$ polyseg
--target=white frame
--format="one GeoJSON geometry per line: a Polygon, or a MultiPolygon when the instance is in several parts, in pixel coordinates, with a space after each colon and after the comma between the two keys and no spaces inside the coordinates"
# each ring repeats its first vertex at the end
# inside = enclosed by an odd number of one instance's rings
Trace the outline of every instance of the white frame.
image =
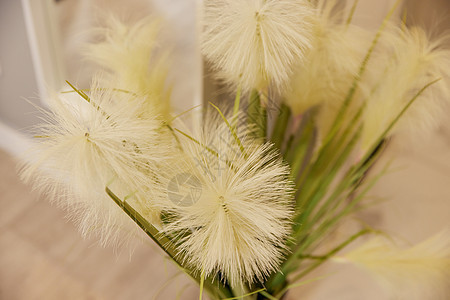
{"type": "Polygon", "coordinates": [[[64,84],[66,76],[64,64],[61,44],[58,33],[58,28],[57,15],[55,11],[55,4],[54,0],[21,0],[22,4],[27,32],[35,74],[36,81],[38,86],[41,102],[46,105],[46,99],[51,91],[57,91],[61,90],[64,84]]]}

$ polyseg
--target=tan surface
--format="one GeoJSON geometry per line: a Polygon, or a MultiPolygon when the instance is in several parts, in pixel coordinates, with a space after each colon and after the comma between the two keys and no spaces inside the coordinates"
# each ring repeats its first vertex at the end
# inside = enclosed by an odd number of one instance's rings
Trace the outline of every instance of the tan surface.
{"type": "MultiPolygon", "coordinates": [[[[5,153],[0,151],[0,300],[69,299],[152,299],[158,291],[178,270],[171,263],[164,260],[162,255],[150,243],[137,246],[131,258],[128,251],[117,254],[110,248],[102,248],[92,240],[82,240],[74,225],[65,219],[64,212],[45,201],[37,201],[28,188],[21,183],[15,173],[15,162],[5,153]]],[[[187,278],[180,276],[155,299],[174,299],[176,291],[180,291],[184,285],[190,284],[180,299],[197,299],[198,288],[187,278]]]]}

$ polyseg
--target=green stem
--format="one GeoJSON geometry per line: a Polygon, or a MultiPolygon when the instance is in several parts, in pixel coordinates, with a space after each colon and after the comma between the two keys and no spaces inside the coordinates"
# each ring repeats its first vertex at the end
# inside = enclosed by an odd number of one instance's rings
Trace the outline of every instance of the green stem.
{"type": "Polygon", "coordinates": [[[266,291],[262,291],[259,293],[268,299],[271,300],[279,300],[279,299],[271,295],[267,292],[266,291]]]}
{"type": "Polygon", "coordinates": [[[327,145],[330,140],[336,135],[340,128],[344,118],[346,112],[352,102],[358,88],[360,82],[362,78],[366,71],[368,64],[381,37],[384,30],[387,26],[389,20],[402,0],[397,0],[393,6],[384,19],[373,40],[360,67],[359,71],[355,77],[351,87],[345,99],[343,104],[336,117],[331,128],[331,130],[327,135],[323,144],[327,145]]]}
{"type": "Polygon", "coordinates": [[[347,17],[346,24],[347,26],[350,25],[353,19],[353,17],[359,2],[359,0],[354,0],[354,2],[350,11],[348,18],[347,17]]]}
{"type": "Polygon", "coordinates": [[[105,190],[108,195],[138,226],[157,244],[160,248],[164,250],[169,257],[174,261],[183,269],[181,262],[177,260],[176,255],[176,251],[172,243],[169,238],[162,234],[151,224],[136,211],[126,202],[120,199],[106,186],[105,190]]]}
{"type": "MultiPolygon", "coordinates": [[[[157,229],[125,201],[123,201],[117,196],[106,186],[105,190],[107,194],[129,217],[152,239],[178,266],[182,270],[198,283],[200,283],[201,279],[188,270],[184,268],[182,262],[178,259],[177,252],[172,241],[157,229]]],[[[215,296],[216,295],[221,298],[228,298],[234,296],[227,287],[222,288],[215,284],[209,279],[208,281],[204,282],[205,288],[211,296],[215,296]]]]}
{"type": "Polygon", "coordinates": [[[276,148],[281,149],[284,141],[284,138],[291,114],[291,110],[290,109],[286,104],[282,103],[279,114],[278,116],[272,132],[271,139],[273,143],[276,148]]]}
{"type": "Polygon", "coordinates": [[[267,111],[265,107],[260,103],[262,102],[260,94],[257,90],[253,90],[250,96],[248,107],[248,111],[247,115],[248,119],[248,123],[253,127],[252,129],[255,137],[264,141],[266,140],[267,126],[267,111]]]}
{"type": "Polygon", "coordinates": [[[203,292],[204,284],[205,274],[204,269],[202,269],[201,274],[200,283],[200,287],[199,300],[202,300],[203,296],[203,292]]]}
{"type": "MultiPolygon", "coordinates": [[[[286,285],[287,277],[288,274],[295,271],[297,268],[297,264],[295,264],[299,259],[299,254],[292,254],[282,266],[282,270],[274,275],[267,285],[268,290],[278,294],[285,288],[278,288],[282,285],[286,285]]],[[[359,237],[368,233],[372,231],[368,229],[364,229],[351,237],[343,243],[325,255],[321,256],[317,256],[317,261],[313,264],[310,267],[294,278],[294,282],[300,279],[304,276],[318,267],[322,264],[329,258],[338,252],[351,243],[359,237]]]]}
{"type": "Polygon", "coordinates": [[[368,229],[364,229],[350,237],[350,238],[329,252],[320,259],[319,259],[305,270],[296,276],[295,276],[293,280],[294,282],[300,279],[321,265],[325,262],[330,258],[357,239],[358,238],[362,236],[371,232],[373,232],[372,231],[368,229]]]}
{"type": "Polygon", "coordinates": [[[361,161],[363,164],[366,160],[370,159],[370,156],[375,150],[381,142],[385,139],[387,135],[397,123],[399,120],[406,112],[415,101],[431,86],[441,80],[440,78],[429,83],[416,93],[416,94],[407,104],[395,118],[384,131],[374,143],[373,145],[361,161]]]}
{"type": "Polygon", "coordinates": [[[236,124],[239,111],[240,107],[241,91],[241,85],[239,85],[235,99],[233,111],[233,116],[232,125],[235,129],[237,124],[236,124]]]}

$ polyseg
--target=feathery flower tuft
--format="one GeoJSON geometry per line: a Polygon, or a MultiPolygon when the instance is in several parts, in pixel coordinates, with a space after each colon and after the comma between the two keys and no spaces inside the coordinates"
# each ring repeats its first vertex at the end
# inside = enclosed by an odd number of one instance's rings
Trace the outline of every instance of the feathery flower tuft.
{"type": "Polygon", "coordinates": [[[370,75],[374,77],[368,81],[372,83],[366,87],[368,96],[367,107],[364,118],[363,139],[363,148],[367,149],[383,132],[420,89],[435,80],[442,79],[426,90],[412,105],[389,134],[403,133],[412,137],[428,132],[438,125],[444,113],[444,106],[450,99],[450,90],[449,86],[450,74],[450,50],[446,45],[446,37],[431,40],[423,29],[416,27],[408,29],[392,28],[385,33],[380,45],[379,53],[373,59],[371,70],[376,70],[375,74],[370,75]]]}
{"type": "MultiPolygon", "coordinates": [[[[450,270],[450,237],[447,230],[440,233],[410,248],[402,249],[396,246],[390,241],[385,238],[377,237],[369,241],[341,257],[333,258],[338,262],[349,262],[357,265],[371,272],[388,288],[394,292],[407,291],[409,292],[414,291],[415,296],[419,299],[449,299],[447,298],[438,298],[440,293],[444,291],[449,286],[450,270]]],[[[409,297],[406,299],[413,299],[409,297]]]]}
{"type": "Polygon", "coordinates": [[[182,141],[184,153],[173,171],[174,175],[168,185],[168,192],[163,210],[171,218],[164,229],[165,232],[179,237],[178,248],[186,263],[195,270],[208,276],[220,274],[221,278],[236,287],[246,281],[251,283],[266,277],[279,266],[285,247],[285,243],[290,230],[290,220],[292,213],[293,186],[289,180],[289,170],[269,144],[261,144],[249,136],[245,125],[237,125],[238,141],[218,114],[209,113],[200,131],[182,141]],[[182,192],[183,185],[187,190],[182,192]]]}
{"type": "MultiPolygon", "coordinates": [[[[80,96],[77,103],[66,103],[59,97],[51,98],[49,104],[51,111],[46,113],[45,124],[39,125],[39,140],[31,153],[36,158],[31,162],[25,163],[21,173],[23,179],[33,184],[34,189],[42,193],[47,197],[68,209],[71,216],[78,224],[83,234],[100,233],[101,243],[118,242],[119,231],[128,231],[137,227],[105,193],[105,187],[109,185],[121,196],[129,195],[132,202],[140,198],[152,188],[156,164],[163,160],[169,150],[169,139],[165,137],[160,120],[156,118],[137,119],[137,106],[124,105],[133,95],[112,90],[99,89],[96,80],[89,96],[90,104],[80,96]]],[[[138,209],[146,210],[151,205],[146,203],[137,203],[144,205],[138,209]]]]}
{"type": "Polygon", "coordinates": [[[142,104],[146,111],[152,115],[156,111],[168,117],[170,110],[170,92],[167,88],[166,83],[167,75],[168,71],[167,54],[157,54],[158,44],[159,22],[150,17],[145,18],[130,26],[112,16],[108,19],[105,28],[99,28],[94,32],[98,34],[99,42],[88,45],[86,53],[87,58],[97,63],[111,73],[111,77],[107,79],[109,86],[130,91],[146,99],[142,104]]]}
{"type": "Polygon", "coordinates": [[[265,88],[272,84],[279,89],[283,88],[292,74],[294,66],[302,61],[304,51],[310,47],[313,10],[308,1],[302,0],[211,0],[205,1],[204,20],[204,30],[202,38],[202,51],[205,56],[219,72],[221,77],[231,84],[241,86],[244,90],[259,89],[265,88]]]}
{"type": "MultiPolygon", "coordinates": [[[[312,41],[312,47],[306,51],[304,63],[298,65],[284,96],[287,104],[297,116],[314,106],[321,105],[322,110],[331,110],[335,113],[344,100],[358,71],[372,39],[372,34],[361,28],[345,23],[343,11],[336,11],[336,1],[319,1],[317,5],[316,16],[314,23],[314,33],[312,41]]],[[[334,117],[327,116],[328,121],[334,117]]]]}

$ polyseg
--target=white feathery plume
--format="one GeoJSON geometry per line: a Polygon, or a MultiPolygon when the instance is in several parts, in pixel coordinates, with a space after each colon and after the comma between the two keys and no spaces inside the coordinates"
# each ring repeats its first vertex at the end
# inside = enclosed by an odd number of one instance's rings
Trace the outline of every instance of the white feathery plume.
{"type": "MultiPolygon", "coordinates": [[[[70,217],[75,219],[83,235],[98,233],[102,243],[119,243],[119,231],[128,231],[136,226],[105,193],[105,186],[111,186],[116,193],[122,196],[130,195],[129,201],[135,202],[143,197],[155,186],[154,174],[158,163],[162,161],[170,150],[170,141],[162,129],[162,122],[157,117],[141,119],[136,118],[138,106],[123,104],[133,95],[99,87],[95,78],[92,90],[89,96],[90,104],[80,96],[77,104],[68,104],[58,96],[49,99],[50,112],[45,112],[44,123],[38,127],[39,133],[38,141],[30,153],[35,158],[31,162],[25,163],[21,171],[22,178],[33,185],[34,189],[69,210],[70,217]]],[[[137,210],[147,210],[151,203],[141,203],[137,210]]]]}
{"type": "Polygon", "coordinates": [[[224,80],[235,86],[240,86],[246,90],[267,88],[272,83],[275,88],[283,89],[292,74],[295,65],[302,62],[304,51],[309,48],[312,31],[311,20],[313,10],[310,3],[304,0],[206,0],[204,6],[204,29],[202,37],[202,51],[206,58],[216,69],[224,80]]]}
{"type": "MultiPolygon", "coordinates": [[[[209,113],[199,131],[182,140],[183,150],[169,177],[168,190],[162,205],[170,220],[164,227],[164,232],[178,237],[177,246],[186,264],[198,272],[203,272],[205,276],[220,274],[221,279],[228,282],[234,287],[246,282],[251,283],[266,277],[279,266],[285,249],[285,243],[291,227],[290,221],[293,211],[293,186],[289,179],[289,170],[269,144],[262,144],[250,137],[244,124],[237,125],[238,142],[218,113],[209,113]]],[[[171,173],[166,169],[166,175],[171,173]]]]}
{"type": "Polygon", "coordinates": [[[156,111],[168,117],[170,110],[170,91],[167,87],[167,78],[168,70],[167,53],[157,53],[159,48],[158,39],[158,34],[160,30],[160,22],[150,17],[144,18],[132,25],[128,25],[114,17],[110,16],[107,20],[105,27],[99,28],[94,31],[98,35],[99,42],[90,44],[86,48],[86,53],[87,58],[95,62],[110,72],[112,76],[106,79],[109,86],[130,91],[142,97],[145,97],[147,101],[142,103],[145,109],[152,117],[156,111]]]}
{"type": "Polygon", "coordinates": [[[374,238],[357,248],[339,257],[333,258],[334,261],[342,263],[352,263],[363,268],[376,276],[384,286],[394,293],[403,293],[402,299],[432,299],[448,299],[443,295],[447,293],[450,282],[450,236],[448,230],[437,234],[419,244],[406,248],[397,247],[390,239],[379,237],[374,238]],[[408,298],[403,298],[407,294],[408,298]]]}
{"type": "Polygon", "coordinates": [[[344,22],[343,13],[335,11],[336,1],[319,1],[314,24],[314,34],[312,40],[312,47],[306,51],[304,63],[298,65],[283,99],[296,115],[302,114],[311,107],[323,104],[324,108],[331,106],[334,110],[341,105],[352,84],[370,44],[372,34],[360,28],[344,22]]]}
{"type": "Polygon", "coordinates": [[[428,84],[435,80],[441,80],[427,89],[412,105],[406,112],[390,133],[390,135],[401,134],[410,137],[416,137],[428,132],[438,125],[444,113],[444,106],[450,101],[450,49],[446,44],[447,36],[435,39],[430,39],[425,31],[419,27],[405,28],[400,29],[394,26],[385,32],[380,43],[380,49],[374,57],[369,69],[376,72],[369,75],[373,78],[368,79],[369,84],[365,87],[368,96],[367,105],[364,117],[363,138],[363,148],[368,149],[374,141],[376,141],[394,119],[415,95],[428,84]]]}

